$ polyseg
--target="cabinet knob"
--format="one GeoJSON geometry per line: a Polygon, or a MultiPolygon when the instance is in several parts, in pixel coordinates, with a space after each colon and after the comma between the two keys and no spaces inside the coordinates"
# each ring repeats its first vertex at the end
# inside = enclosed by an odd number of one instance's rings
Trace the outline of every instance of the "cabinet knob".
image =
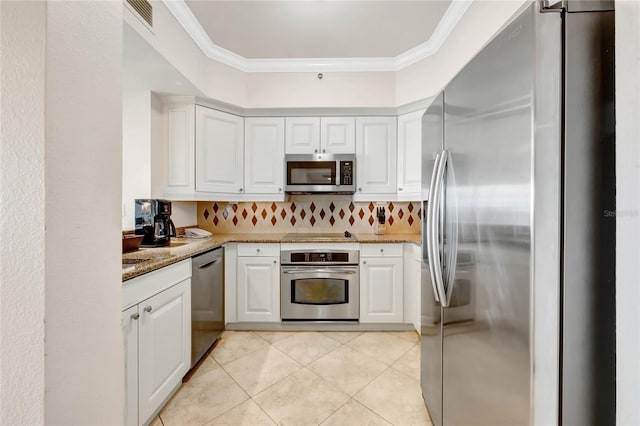
{"type": "Polygon", "coordinates": [[[381,247],[380,252],[383,253],[384,251],[383,247],[382,249],[381,247]]]}
{"type": "Polygon", "coordinates": [[[363,264],[367,264],[367,262],[365,261],[363,261],[363,264]]]}
{"type": "Polygon", "coordinates": [[[281,192],[282,192],[282,188],[278,188],[278,191],[281,192]]]}
{"type": "Polygon", "coordinates": [[[315,148],[314,153],[318,153],[318,149],[316,149],[315,148]]]}
{"type": "Polygon", "coordinates": [[[322,152],[325,153],[326,153],[326,149],[323,149],[322,152]]]}
{"type": "Polygon", "coordinates": [[[359,189],[358,187],[358,191],[361,192],[362,190],[361,186],[359,189]]]}
{"type": "Polygon", "coordinates": [[[147,312],[151,312],[153,310],[152,306],[148,306],[144,308],[144,311],[147,312]]]}
{"type": "Polygon", "coordinates": [[[273,260],[273,264],[277,264],[277,261],[275,260],[273,260]]]}
{"type": "Polygon", "coordinates": [[[260,251],[259,247],[258,249],[257,247],[256,252],[259,253],[260,251]]]}
{"type": "Polygon", "coordinates": [[[139,313],[136,313],[131,315],[131,319],[136,320],[138,320],[140,316],[139,313]]]}
{"type": "Polygon", "coordinates": [[[398,191],[402,191],[404,189],[402,188],[398,188],[398,191]]]}
{"type": "Polygon", "coordinates": [[[241,188],[240,187],[239,192],[243,192],[243,188],[241,188]]]}

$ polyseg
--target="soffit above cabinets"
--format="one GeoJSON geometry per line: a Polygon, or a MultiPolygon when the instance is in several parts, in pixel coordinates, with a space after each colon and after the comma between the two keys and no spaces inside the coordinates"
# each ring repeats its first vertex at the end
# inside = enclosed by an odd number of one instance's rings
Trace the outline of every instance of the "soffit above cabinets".
{"type": "Polygon", "coordinates": [[[247,1],[223,1],[163,0],[167,7],[204,53],[210,58],[246,72],[316,72],[320,71],[357,72],[396,71],[436,53],[471,4],[472,0],[446,0],[412,1],[395,0],[361,1],[273,1],[269,0],[247,1]]]}

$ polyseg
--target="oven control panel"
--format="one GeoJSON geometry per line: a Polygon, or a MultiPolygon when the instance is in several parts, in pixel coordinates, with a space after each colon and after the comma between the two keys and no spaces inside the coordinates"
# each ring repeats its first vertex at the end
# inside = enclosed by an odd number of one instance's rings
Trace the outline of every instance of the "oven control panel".
{"type": "Polygon", "coordinates": [[[314,250],[307,251],[281,251],[281,264],[285,265],[324,264],[341,264],[345,265],[350,264],[358,264],[359,260],[359,252],[351,250],[340,251],[314,250]]]}

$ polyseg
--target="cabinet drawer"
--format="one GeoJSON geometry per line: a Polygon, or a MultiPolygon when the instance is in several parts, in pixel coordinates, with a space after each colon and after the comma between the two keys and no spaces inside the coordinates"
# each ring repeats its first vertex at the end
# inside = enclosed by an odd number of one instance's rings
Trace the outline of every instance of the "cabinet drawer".
{"type": "Polygon", "coordinates": [[[132,279],[124,283],[122,288],[123,310],[140,302],[186,279],[191,277],[191,259],[187,259],[182,261],[162,268],[132,279]]]}
{"type": "Polygon", "coordinates": [[[360,244],[360,257],[402,257],[402,244],[360,244]]]}
{"type": "Polygon", "coordinates": [[[238,244],[237,252],[239,257],[243,257],[250,256],[254,257],[258,256],[259,257],[271,256],[280,257],[280,244],[260,243],[251,243],[249,244],[238,244]]]}

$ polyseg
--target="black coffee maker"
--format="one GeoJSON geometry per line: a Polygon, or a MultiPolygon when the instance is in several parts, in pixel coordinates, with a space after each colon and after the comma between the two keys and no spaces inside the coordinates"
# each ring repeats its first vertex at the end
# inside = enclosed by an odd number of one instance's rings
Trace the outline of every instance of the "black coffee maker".
{"type": "Polygon", "coordinates": [[[171,202],[167,200],[153,199],[135,199],[135,234],[144,236],[140,247],[160,247],[170,245],[170,237],[176,237],[175,225],[170,218],[171,212],[171,202]]]}

